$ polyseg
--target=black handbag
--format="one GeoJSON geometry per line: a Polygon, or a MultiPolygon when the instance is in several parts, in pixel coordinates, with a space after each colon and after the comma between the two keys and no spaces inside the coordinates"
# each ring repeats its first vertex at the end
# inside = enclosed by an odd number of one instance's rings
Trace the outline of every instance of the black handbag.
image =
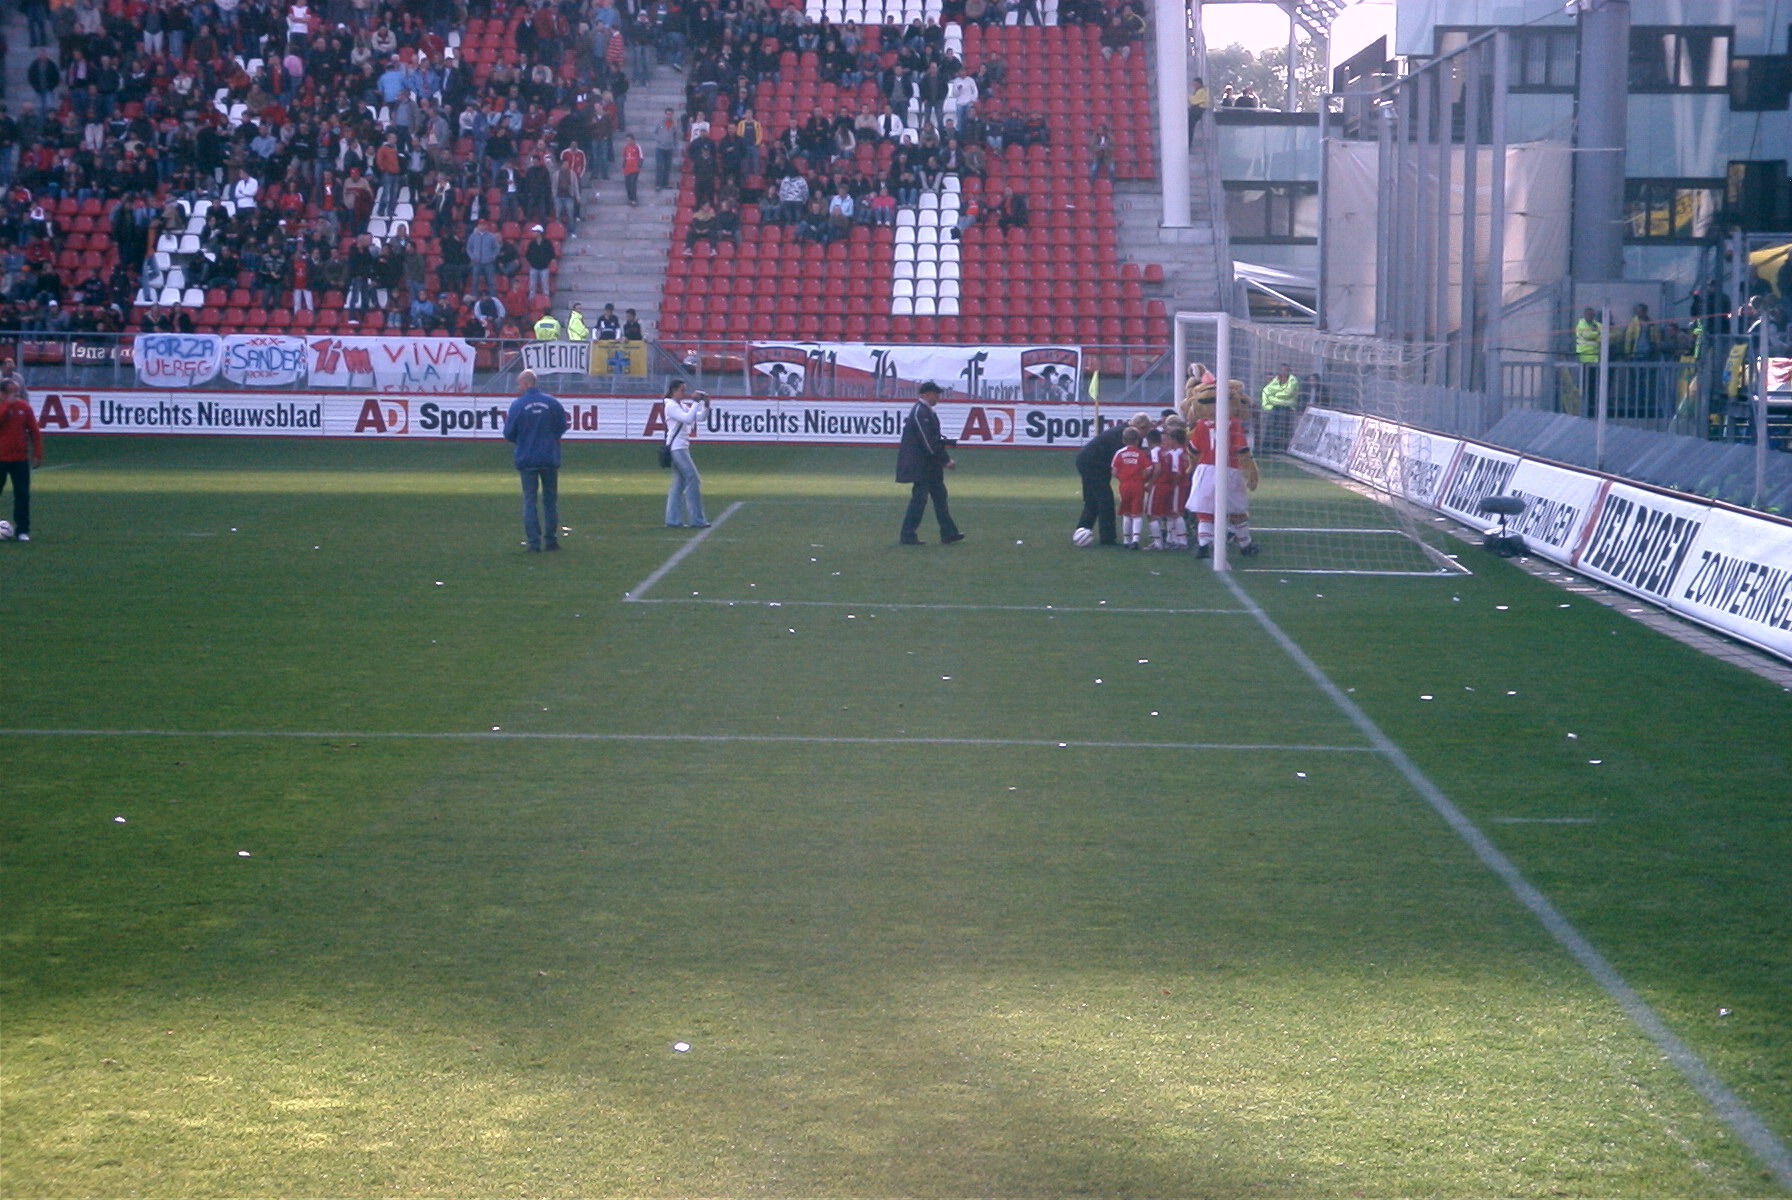
{"type": "Polygon", "coordinates": [[[658,450],[658,464],[663,469],[670,469],[672,465],[672,456],[669,440],[662,440],[658,450]]]}

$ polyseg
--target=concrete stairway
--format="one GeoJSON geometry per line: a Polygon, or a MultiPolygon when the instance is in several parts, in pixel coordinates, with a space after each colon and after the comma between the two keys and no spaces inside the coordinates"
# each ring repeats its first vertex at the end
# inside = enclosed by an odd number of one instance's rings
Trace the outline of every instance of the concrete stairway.
{"type": "MultiPolygon", "coordinates": [[[[1197,130],[1190,154],[1191,225],[1186,228],[1164,228],[1161,185],[1147,181],[1128,181],[1115,185],[1115,204],[1119,243],[1123,256],[1140,264],[1158,262],[1164,267],[1165,281],[1160,292],[1147,287],[1146,295],[1163,299],[1169,311],[1232,311],[1235,307],[1230,245],[1223,208],[1223,191],[1219,182],[1216,131],[1210,114],[1197,130]]],[[[1146,69],[1150,80],[1154,114],[1156,102],[1155,39],[1146,38],[1146,69]]],[[[1151,124],[1156,162],[1163,163],[1162,131],[1154,120],[1151,124]]]]}
{"type": "Polygon", "coordinates": [[[617,158],[608,181],[588,175],[582,219],[575,234],[565,241],[553,299],[553,312],[563,319],[573,301],[581,302],[588,322],[594,320],[605,303],[614,303],[618,315],[635,308],[650,339],[657,337],[657,320],[666,277],[668,247],[677,196],[676,162],[672,187],[656,193],[653,146],[649,130],[666,107],[683,112],[685,75],[665,66],[656,66],[651,81],[633,86],[628,97],[627,127],[642,143],[644,167],[639,184],[639,206],[630,208],[620,173],[621,135],[616,138],[617,158]]]}

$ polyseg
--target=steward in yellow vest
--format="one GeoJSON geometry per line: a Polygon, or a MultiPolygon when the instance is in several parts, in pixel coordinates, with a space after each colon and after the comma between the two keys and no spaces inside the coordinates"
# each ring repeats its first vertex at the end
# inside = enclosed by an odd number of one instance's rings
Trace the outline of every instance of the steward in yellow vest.
{"type": "Polygon", "coordinates": [[[568,340],[576,342],[585,342],[590,340],[590,332],[585,322],[580,305],[575,302],[566,323],[566,335],[568,340]]]}
{"type": "Polygon", "coordinates": [[[543,315],[534,325],[534,335],[537,340],[557,340],[561,334],[561,323],[549,313],[543,315]]]}
{"type": "Polygon", "coordinates": [[[1598,363],[1601,334],[1597,313],[1592,307],[1587,307],[1575,325],[1574,334],[1574,348],[1577,359],[1584,364],[1594,364],[1598,363]]]}

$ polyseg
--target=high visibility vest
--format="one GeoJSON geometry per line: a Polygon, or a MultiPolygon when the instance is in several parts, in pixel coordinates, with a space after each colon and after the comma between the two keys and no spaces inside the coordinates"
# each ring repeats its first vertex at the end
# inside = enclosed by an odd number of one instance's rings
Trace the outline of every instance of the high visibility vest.
{"type": "Polygon", "coordinates": [[[586,341],[590,340],[589,330],[580,312],[575,311],[570,314],[566,324],[567,339],[574,341],[586,341]]]}
{"type": "Polygon", "coordinates": [[[1264,385],[1260,396],[1262,407],[1266,409],[1273,409],[1294,406],[1299,387],[1298,377],[1290,374],[1285,382],[1273,378],[1264,385]]]}
{"type": "Polygon", "coordinates": [[[542,317],[534,324],[534,332],[537,340],[554,340],[560,338],[561,328],[560,322],[550,314],[542,317]]]}
{"type": "Polygon", "coordinates": [[[1578,359],[1583,363],[1598,363],[1601,335],[1599,324],[1582,316],[1577,322],[1574,333],[1575,351],[1578,359]]]}

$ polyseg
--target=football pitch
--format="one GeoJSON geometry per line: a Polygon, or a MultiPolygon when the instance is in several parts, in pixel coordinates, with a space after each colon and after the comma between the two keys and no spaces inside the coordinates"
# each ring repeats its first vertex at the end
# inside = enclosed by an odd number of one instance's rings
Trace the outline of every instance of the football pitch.
{"type": "MultiPolygon", "coordinates": [[[[699,446],[711,530],[667,529],[650,447],[568,444],[561,482],[562,553],[525,555],[507,446],[60,437],[36,482],[34,543],[0,545],[0,1071],[0,1194],[33,1196],[641,1196],[1738,1197],[1792,1193],[1792,694],[1465,546],[1466,575],[1278,574],[1276,533],[1230,583],[1188,556],[1071,547],[1079,491],[1069,452],[968,452],[949,481],[965,544],[899,548],[891,450],[699,446]]],[[[1258,495],[1268,528],[1279,496],[1328,491],[1364,529],[1382,524],[1368,501],[1288,469],[1258,495]]]]}

